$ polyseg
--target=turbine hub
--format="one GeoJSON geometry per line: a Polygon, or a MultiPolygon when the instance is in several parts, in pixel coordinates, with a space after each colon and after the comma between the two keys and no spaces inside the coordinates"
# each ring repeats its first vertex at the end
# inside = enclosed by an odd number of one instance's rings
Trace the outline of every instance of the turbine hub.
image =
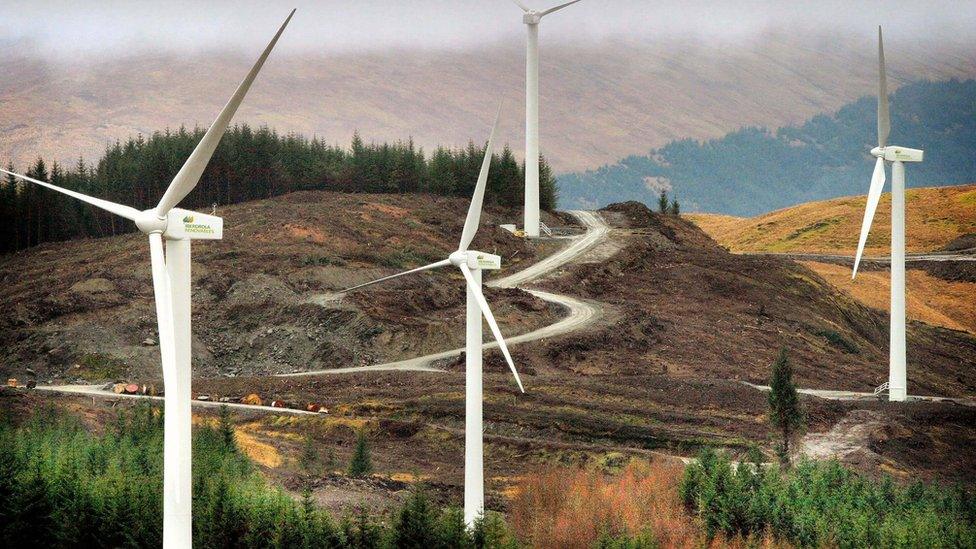
{"type": "Polygon", "coordinates": [[[500,256],[483,252],[470,250],[464,251],[459,250],[450,254],[449,259],[454,266],[459,266],[465,263],[471,270],[496,270],[501,268],[501,260],[500,256]]]}
{"type": "Polygon", "coordinates": [[[159,218],[156,214],[155,209],[148,209],[141,212],[135,221],[136,226],[144,233],[148,234],[165,232],[167,225],[167,218],[159,218]]]}
{"type": "Polygon", "coordinates": [[[871,155],[877,158],[878,157],[883,157],[885,149],[881,147],[874,147],[870,152],[871,155]]]}
{"type": "Polygon", "coordinates": [[[469,252],[459,250],[450,254],[449,258],[448,258],[452,265],[459,267],[463,264],[468,264],[468,256],[469,252]]]}
{"type": "Polygon", "coordinates": [[[523,23],[529,25],[535,25],[539,24],[541,20],[541,16],[538,12],[534,11],[530,11],[523,14],[523,23]]]}

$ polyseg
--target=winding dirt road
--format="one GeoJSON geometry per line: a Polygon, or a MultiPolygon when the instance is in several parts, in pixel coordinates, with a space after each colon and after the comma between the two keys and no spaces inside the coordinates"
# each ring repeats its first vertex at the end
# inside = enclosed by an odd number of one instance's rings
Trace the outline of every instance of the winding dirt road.
{"type": "MultiPolygon", "coordinates": [[[[573,242],[569,246],[521,271],[505,277],[487,282],[490,287],[512,288],[535,280],[574,260],[604,239],[609,231],[609,227],[596,213],[582,211],[571,211],[585,225],[586,231],[583,235],[572,238],[573,242]]],[[[545,301],[562,306],[568,314],[556,323],[525,334],[507,338],[509,345],[538,340],[563,334],[585,327],[600,317],[601,311],[600,305],[571,297],[537,290],[524,289],[528,292],[545,301]]],[[[437,353],[390,363],[285,374],[280,374],[276,377],[289,377],[345,374],[375,371],[443,371],[433,365],[437,362],[458,356],[464,351],[463,347],[437,353]]],[[[62,394],[89,396],[95,398],[121,398],[162,400],[162,397],[141,395],[116,394],[100,385],[37,385],[36,390],[62,394]]],[[[268,412],[296,415],[313,415],[317,413],[296,409],[194,400],[192,405],[200,408],[227,406],[232,409],[268,412]]],[[[485,343],[484,348],[498,347],[496,342],[485,343]]]]}
{"type": "MultiPolygon", "coordinates": [[[[583,235],[574,238],[570,245],[521,271],[496,280],[485,282],[489,287],[508,288],[519,287],[548,274],[576,259],[604,239],[609,232],[609,227],[597,213],[585,211],[570,211],[587,229],[583,235]]],[[[557,336],[583,328],[600,318],[601,309],[598,304],[564,295],[523,288],[522,289],[540,299],[563,307],[568,314],[558,322],[524,334],[506,338],[506,342],[511,345],[557,336]]],[[[301,377],[381,371],[443,371],[433,365],[437,362],[459,356],[464,352],[464,347],[394,362],[364,366],[279,374],[275,377],[301,377]]],[[[497,348],[497,342],[484,343],[484,348],[497,348]]]]}

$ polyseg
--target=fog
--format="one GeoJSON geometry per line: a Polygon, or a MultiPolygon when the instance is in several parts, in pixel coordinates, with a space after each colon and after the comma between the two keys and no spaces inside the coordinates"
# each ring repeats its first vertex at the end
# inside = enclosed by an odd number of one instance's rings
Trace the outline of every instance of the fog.
{"type": "MultiPolygon", "coordinates": [[[[293,6],[299,11],[277,50],[287,53],[380,52],[393,49],[471,49],[520,39],[523,32],[520,9],[508,0],[331,0],[282,2],[249,0],[174,1],[143,2],[118,0],[99,1],[97,5],[68,0],[0,0],[0,48],[18,53],[38,53],[67,60],[155,52],[195,53],[216,49],[233,51],[263,46],[293,6]]],[[[963,44],[973,40],[976,27],[976,1],[847,0],[791,1],[759,0],[717,1],[687,0],[583,0],[578,4],[546,17],[541,28],[548,42],[623,39],[649,40],[687,38],[713,44],[749,39],[768,32],[839,33],[868,38],[879,23],[885,26],[886,34],[898,40],[963,44]]],[[[525,0],[531,6],[542,10],[563,0],[525,0]]]]}

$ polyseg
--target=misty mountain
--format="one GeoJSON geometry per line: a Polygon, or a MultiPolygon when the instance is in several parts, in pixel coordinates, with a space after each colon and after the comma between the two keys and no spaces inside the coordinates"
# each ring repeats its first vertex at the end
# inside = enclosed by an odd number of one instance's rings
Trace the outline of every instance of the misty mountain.
{"type": "MultiPolygon", "coordinates": [[[[817,115],[801,125],[771,130],[761,127],[745,127],[718,139],[703,141],[691,139],[676,140],[643,156],[630,156],[596,170],[559,176],[560,208],[593,208],[630,199],[655,204],[662,189],[678,197],[684,211],[702,211],[749,216],[803,202],[866,193],[875,160],[868,152],[876,145],[876,98],[864,96],[829,115],[817,115]]],[[[938,82],[920,81],[901,87],[891,97],[892,128],[890,144],[925,149],[925,162],[911,165],[906,174],[907,187],[961,184],[976,181],[976,158],[971,149],[976,140],[976,80],[938,82]]]]}
{"type": "MultiPolygon", "coordinates": [[[[541,150],[557,174],[590,169],[685,138],[713,139],[744,126],[779,127],[799,123],[819,113],[831,112],[869,92],[876,86],[875,36],[806,32],[762,33],[735,39],[659,36],[651,38],[566,41],[566,31],[549,25],[541,41],[541,150]]],[[[429,152],[439,145],[458,147],[485,140],[497,105],[503,103],[498,143],[509,143],[520,159],[524,144],[524,36],[516,36],[508,41],[458,49],[399,49],[329,52],[287,50],[273,53],[233,122],[269,126],[284,134],[294,132],[332,144],[348,144],[357,129],[366,140],[391,142],[409,138],[429,152]]],[[[65,59],[46,55],[14,42],[0,57],[0,161],[23,166],[39,157],[72,166],[81,155],[91,163],[117,141],[165,128],[208,126],[254,60],[261,48],[87,55],[65,59]]],[[[888,44],[892,57],[889,67],[892,90],[905,81],[976,77],[976,44],[956,41],[920,41],[892,33],[888,44]]]]}

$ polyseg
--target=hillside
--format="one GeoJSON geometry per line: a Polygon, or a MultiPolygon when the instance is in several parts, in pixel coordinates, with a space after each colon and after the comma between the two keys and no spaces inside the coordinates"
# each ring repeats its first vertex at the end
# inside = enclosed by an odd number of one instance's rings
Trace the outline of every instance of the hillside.
{"type": "MultiPolygon", "coordinates": [[[[511,347],[528,392],[518,393],[497,350],[485,354],[486,493],[491,509],[506,509],[513,488],[528,468],[559,463],[613,467],[633,456],[688,455],[707,445],[741,452],[756,443],[770,455],[766,395],[737,381],[765,382],[772,360],[782,347],[789,348],[799,385],[806,387],[870,390],[886,377],[887,330],[884,312],[862,305],[802,265],[776,257],[745,257],[728,253],[692,224],[630,203],[599,212],[613,226],[605,242],[540,283],[542,289],[579,297],[601,309],[599,320],[585,331],[511,347]]],[[[227,208],[228,233],[224,242],[195,245],[195,391],[213,396],[257,394],[291,403],[326,402],[331,414],[311,417],[251,416],[241,428],[246,447],[261,451],[263,474],[294,490],[297,460],[305,433],[347,462],[359,428],[369,432],[378,478],[356,483],[331,474],[315,488],[316,500],[337,510],[356,503],[381,508],[403,497],[410,483],[423,481],[443,501],[458,501],[463,477],[464,360],[439,364],[445,372],[384,371],[294,378],[268,377],[268,373],[357,364],[410,356],[460,345],[463,294],[451,272],[435,273],[332,301],[331,290],[425,261],[452,248],[461,221],[450,213],[464,201],[419,195],[349,195],[305,191],[227,208]]],[[[117,375],[149,382],[159,377],[155,347],[140,344],[154,333],[143,238],[134,235],[39,246],[0,261],[0,299],[9,306],[0,331],[1,374],[22,376],[28,366],[59,381],[111,379],[117,375]],[[127,365],[120,373],[111,369],[121,360],[127,365]]],[[[897,429],[876,433],[885,438],[858,467],[872,474],[971,481],[976,465],[964,450],[971,441],[972,410],[965,407],[937,408],[921,402],[896,409],[897,429]]],[[[911,321],[909,325],[909,380],[913,392],[957,396],[976,393],[976,337],[911,321]]],[[[490,290],[489,295],[506,335],[523,332],[563,315],[517,290],[490,290]]],[[[476,246],[503,254],[509,273],[553,251],[515,239],[492,226],[517,212],[492,208],[485,217],[476,246]]],[[[865,408],[889,411],[883,402],[845,403],[803,398],[811,432],[825,432],[850,412],[865,408]]],[[[92,405],[88,398],[57,400],[86,411],[92,405]]],[[[28,392],[33,407],[49,397],[28,392]]]]}
{"type": "MultiPolygon", "coordinates": [[[[806,203],[750,218],[742,218],[717,214],[691,214],[685,215],[720,244],[735,252],[778,252],[839,254],[853,256],[856,250],[865,208],[865,195],[860,195],[806,203]]],[[[908,252],[930,252],[939,250],[961,236],[976,232],[976,184],[948,187],[910,188],[906,193],[906,247],[908,252]]],[[[890,191],[882,196],[865,249],[867,255],[888,255],[890,251],[890,191]]]]}
{"type": "MultiPolygon", "coordinates": [[[[592,41],[547,35],[541,57],[541,149],[558,173],[591,169],[681,138],[714,139],[743,126],[782,127],[837,108],[875,89],[874,41],[830,33],[796,32],[792,30],[727,41],[704,42],[698,37],[592,41]]],[[[409,136],[428,150],[437,145],[464,146],[471,139],[482,140],[496,104],[505,104],[499,141],[510,143],[517,153],[523,149],[524,49],[521,37],[509,44],[463,49],[403,49],[387,52],[322,54],[275,51],[234,121],[317,137],[325,142],[347,144],[357,128],[366,140],[389,141],[409,136]]],[[[69,61],[50,59],[32,51],[29,45],[13,43],[0,60],[0,163],[11,159],[21,166],[39,156],[72,166],[80,155],[91,161],[113,142],[167,127],[208,125],[253,61],[256,52],[197,51],[183,55],[135,55],[96,59],[71,56],[69,61]]],[[[892,89],[905,81],[976,77],[976,57],[972,45],[962,46],[943,40],[911,41],[890,37],[890,46],[899,56],[889,69],[892,89]]]]}
{"type": "MultiPolygon", "coordinates": [[[[677,140],[641,156],[632,156],[595,170],[559,177],[560,205],[565,208],[596,207],[620,200],[637,200],[653,205],[662,189],[678,197],[685,211],[702,211],[741,216],[752,216],[803,202],[862,193],[868,188],[874,160],[867,152],[876,144],[876,99],[864,96],[829,115],[820,114],[799,125],[770,130],[761,126],[739,129],[721,138],[702,142],[692,139],[677,140]]],[[[925,162],[910,167],[906,182],[908,187],[960,184],[976,180],[976,158],[968,149],[976,139],[976,80],[938,82],[920,81],[903,86],[891,95],[892,129],[890,143],[926,149],[925,162]]]]}
{"type": "MultiPolygon", "coordinates": [[[[487,354],[485,388],[487,480],[490,506],[503,509],[517,477],[530,467],[555,463],[608,464],[625,462],[628,455],[647,456],[659,451],[686,455],[707,444],[742,452],[752,442],[769,449],[766,395],[735,381],[766,382],[771,362],[782,347],[789,349],[799,386],[869,391],[887,377],[887,326],[884,312],[862,305],[802,265],[775,257],[747,257],[729,254],[688,221],[652,214],[638,204],[625,204],[600,212],[614,226],[606,243],[540,284],[549,291],[578,296],[603,308],[602,319],[592,327],[576,334],[513,346],[512,352],[528,392],[518,394],[497,351],[487,354]]],[[[447,372],[375,372],[305,378],[244,377],[196,380],[195,387],[210,394],[237,395],[251,390],[290,402],[327,401],[338,412],[318,439],[348,456],[353,431],[340,426],[362,421],[373,431],[380,470],[424,478],[438,490],[458,497],[462,479],[463,361],[446,364],[447,372]]],[[[824,432],[851,411],[867,407],[891,414],[893,429],[870,434],[886,440],[856,466],[873,474],[964,480],[976,465],[969,457],[952,458],[972,440],[969,407],[938,408],[922,403],[896,409],[879,402],[843,403],[804,398],[811,432],[824,432]],[[917,450],[910,453],[898,451],[908,444],[917,450]]],[[[976,393],[976,337],[912,321],[909,325],[909,379],[913,393],[965,395],[976,393]]],[[[263,442],[297,451],[294,436],[307,422],[280,423],[286,433],[275,433],[268,419],[255,429],[263,442]]],[[[342,484],[324,488],[330,501],[341,496],[342,484]]]]}
{"type": "MultiPolygon", "coordinates": [[[[464,295],[456,275],[440,271],[334,300],[330,296],[337,290],[407,268],[439,260],[456,248],[468,200],[422,195],[371,195],[308,191],[232,206],[218,212],[225,220],[224,240],[194,244],[194,374],[201,376],[261,374],[368,364],[381,360],[410,357],[434,349],[463,344],[463,330],[454,320],[463,314],[464,295]]],[[[22,378],[29,367],[43,380],[109,381],[115,379],[152,379],[159,375],[156,323],[145,235],[139,234],[47,244],[0,258],[0,301],[8,306],[0,320],[0,375],[22,378]]],[[[539,248],[494,227],[517,217],[518,211],[487,207],[474,247],[502,254],[506,272],[536,258],[539,248]]],[[[550,322],[556,314],[546,304],[517,290],[486,290],[502,329],[517,333],[550,322]]]]}

